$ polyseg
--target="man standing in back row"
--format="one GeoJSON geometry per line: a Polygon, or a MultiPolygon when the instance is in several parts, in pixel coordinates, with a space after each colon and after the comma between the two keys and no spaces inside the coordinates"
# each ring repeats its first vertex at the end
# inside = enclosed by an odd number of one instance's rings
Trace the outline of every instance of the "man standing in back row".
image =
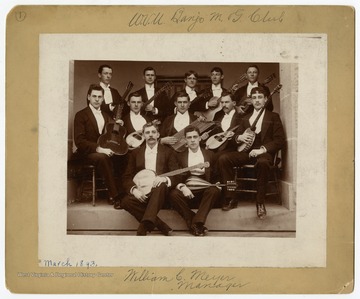
{"type": "MultiPolygon", "coordinates": [[[[251,103],[250,95],[252,88],[261,86],[266,90],[268,94],[270,93],[268,87],[258,82],[259,70],[258,65],[250,65],[246,71],[246,76],[248,83],[237,90],[234,94],[234,98],[236,102],[236,108],[237,112],[241,115],[248,114],[252,113],[254,109],[251,103]]],[[[271,97],[268,102],[266,109],[273,112],[273,105],[271,97]]]]}
{"type": "MultiPolygon", "coordinates": [[[[144,108],[146,115],[152,119],[152,120],[156,119],[161,121],[167,116],[173,114],[172,104],[169,99],[165,91],[158,94],[153,101],[147,104],[144,108]]],[[[144,87],[137,91],[141,96],[144,103],[145,103],[155,95],[159,92],[160,88],[155,87],[156,77],[156,73],[154,67],[146,67],[143,72],[143,78],[145,83],[144,87]]]]}
{"type": "Polygon", "coordinates": [[[98,72],[98,76],[100,81],[100,85],[104,90],[104,100],[101,106],[101,110],[107,113],[112,119],[116,113],[115,106],[119,104],[123,104],[125,109],[122,114],[125,114],[127,108],[124,101],[118,91],[118,90],[110,86],[112,78],[113,71],[111,66],[104,64],[99,67],[98,72]]]}

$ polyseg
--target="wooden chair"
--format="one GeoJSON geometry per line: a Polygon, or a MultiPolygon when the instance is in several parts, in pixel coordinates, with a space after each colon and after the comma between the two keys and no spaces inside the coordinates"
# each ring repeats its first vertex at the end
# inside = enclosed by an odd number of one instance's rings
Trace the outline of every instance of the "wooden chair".
{"type": "Polygon", "coordinates": [[[76,200],[80,201],[83,199],[85,192],[89,192],[91,196],[92,205],[95,206],[98,191],[99,192],[104,191],[108,191],[108,189],[104,183],[104,180],[96,175],[96,170],[94,166],[85,162],[83,158],[79,158],[75,153],[68,162],[68,179],[76,181],[78,186],[76,200]]]}
{"type": "MultiPolygon", "coordinates": [[[[245,194],[251,194],[256,195],[257,192],[256,187],[257,178],[256,177],[255,165],[248,164],[238,167],[234,167],[235,176],[234,180],[238,185],[234,192],[245,194]]],[[[268,183],[266,196],[276,196],[280,205],[282,203],[281,196],[281,186],[279,180],[281,173],[282,168],[281,161],[281,151],[278,151],[275,156],[273,164],[270,168],[270,174],[268,183]]]]}

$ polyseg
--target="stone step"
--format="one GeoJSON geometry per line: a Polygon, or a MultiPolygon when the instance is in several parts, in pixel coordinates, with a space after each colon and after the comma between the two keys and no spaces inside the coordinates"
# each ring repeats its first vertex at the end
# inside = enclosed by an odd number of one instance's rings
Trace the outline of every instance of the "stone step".
{"type": "MultiPolygon", "coordinates": [[[[290,211],[286,208],[280,205],[273,203],[266,204],[267,217],[261,221],[256,215],[256,208],[254,202],[239,202],[238,208],[227,211],[223,211],[218,208],[211,210],[208,216],[206,224],[210,231],[249,232],[296,232],[296,215],[295,211],[290,211]]],[[[106,201],[97,201],[96,206],[92,206],[90,202],[78,203],[74,203],[68,206],[67,219],[68,233],[76,233],[88,231],[124,231],[122,232],[136,231],[138,224],[137,220],[125,210],[115,210],[112,206],[107,204],[106,201]]],[[[158,216],[176,231],[188,231],[185,223],[178,213],[173,210],[161,210],[158,216]]]]}

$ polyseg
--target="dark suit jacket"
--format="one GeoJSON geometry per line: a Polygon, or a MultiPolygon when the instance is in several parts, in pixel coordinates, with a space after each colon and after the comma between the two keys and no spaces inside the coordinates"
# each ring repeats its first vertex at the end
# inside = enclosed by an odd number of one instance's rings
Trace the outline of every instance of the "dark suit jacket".
{"type": "MultiPolygon", "coordinates": [[[[174,127],[174,120],[176,115],[174,114],[170,116],[169,116],[165,119],[161,125],[160,134],[161,138],[162,137],[172,136],[177,133],[176,129],[174,127]]],[[[194,122],[197,118],[196,116],[191,113],[189,113],[190,119],[190,123],[194,122]]]]}
{"type": "MultiPolygon", "coordinates": [[[[145,168],[145,154],[146,144],[143,144],[142,146],[136,149],[131,152],[126,170],[123,176],[123,185],[126,191],[130,194],[130,190],[134,185],[133,178],[137,173],[145,168]]],[[[178,162],[175,155],[173,151],[164,145],[158,144],[158,150],[156,164],[156,172],[158,175],[178,169],[179,169],[178,162]]],[[[171,181],[171,188],[175,187],[179,182],[180,178],[178,175],[169,177],[171,181]]]]}
{"type": "MultiPolygon", "coordinates": [[[[122,115],[123,115],[127,112],[128,108],[128,107],[125,102],[122,98],[117,89],[113,88],[110,85],[110,89],[112,96],[113,101],[112,105],[124,104],[123,112],[122,115]]],[[[105,104],[105,102],[104,100],[101,106],[101,110],[105,112],[112,118],[114,117],[116,112],[116,108],[115,107],[113,111],[110,110],[109,105],[110,104],[105,104]]]]}
{"type": "MultiPolygon", "coordinates": [[[[214,183],[214,179],[213,172],[215,166],[214,157],[214,153],[208,150],[201,148],[200,148],[203,154],[204,158],[204,162],[209,162],[211,167],[205,168],[205,178],[204,178],[206,181],[214,183]]],[[[188,166],[188,162],[189,150],[185,150],[187,151],[182,152],[177,155],[178,157],[179,164],[180,168],[187,168],[188,166]]],[[[181,175],[182,181],[183,183],[191,175],[190,171],[181,175]]]]}
{"type": "MultiPolygon", "coordinates": [[[[247,90],[248,84],[245,84],[245,85],[241,87],[235,92],[234,96],[234,100],[235,100],[237,104],[235,105],[239,106],[243,100],[247,97],[247,90]]],[[[273,111],[273,105],[272,100],[273,99],[269,98],[269,102],[267,105],[266,109],[270,111],[273,111]]],[[[252,105],[247,109],[247,110],[245,114],[250,114],[252,113],[254,109],[252,105]]],[[[261,86],[267,90],[270,95],[270,93],[269,89],[267,86],[260,83],[257,84],[260,86],[261,86]]]]}
{"type": "MultiPolygon", "coordinates": [[[[132,123],[130,118],[130,114],[126,114],[122,119],[124,122],[124,127],[125,127],[127,131],[127,135],[133,133],[135,130],[132,123]]],[[[145,118],[146,122],[149,122],[150,120],[151,119],[147,116],[145,115],[141,115],[145,118]]]]}
{"type": "MultiPolygon", "coordinates": [[[[158,109],[158,114],[154,115],[150,112],[146,112],[146,115],[151,118],[151,120],[157,119],[161,121],[163,121],[166,116],[173,114],[172,105],[171,101],[168,97],[166,93],[167,92],[163,92],[157,97],[156,97],[152,104],[153,104],[154,107],[158,109]]],[[[150,99],[148,99],[145,87],[141,88],[137,92],[141,94],[142,98],[142,100],[144,103],[148,101],[150,99]]],[[[154,93],[158,92],[160,88],[155,88],[155,89],[154,93]]]]}
{"type": "MultiPolygon", "coordinates": [[[[99,132],[96,120],[89,106],[76,113],[74,121],[74,138],[75,144],[77,148],[77,152],[82,155],[85,155],[96,152],[97,145],[97,141],[100,135],[99,132]]],[[[106,126],[111,120],[107,114],[102,111],[103,116],[105,121],[104,129],[102,133],[104,133],[106,126]]]]}
{"type": "MultiPolygon", "coordinates": [[[[285,135],[281,120],[278,114],[273,112],[267,111],[266,108],[264,112],[265,114],[263,120],[260,135],[261,133],[261,139],[262,145],[266,148],[267,152],[273,155],[284,146],[285,140],[285,135]]],[[[243,134],[246,129],[250,127],[249,120],[252,114],[248,114],[243,117],[239,127],[236,131],[235,135],[233,140],[236,140],[238,135],[243,134]]]]}

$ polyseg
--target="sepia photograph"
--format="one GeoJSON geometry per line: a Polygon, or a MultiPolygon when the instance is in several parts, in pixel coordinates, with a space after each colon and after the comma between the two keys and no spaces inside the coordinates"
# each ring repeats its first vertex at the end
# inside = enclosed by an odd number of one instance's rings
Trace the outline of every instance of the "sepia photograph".
{"type": "Polygon", "coordinates": [[[68,186],[67,234],[160,235],[173,236],[296,237],[296,146],[287,147],[287,140],[296,139],[297,98],[295,92],[287,100],[287,105],[282,107],[282,90],[298,89],[296,83],[298,64],[253,62],[195,62],[179,61],[175,62],[143,61],[69,61],[70,84],[74,93],[69,95],[68,186]],[[153,157],[157,167],[150,169],[144,155],[149,144],[143,131],[145,125],[153,122],[159,135],[154,142],[157,147],[170,149],[172,160],[161,160],[162,154],[153,157]],[[163,194],[152,197],[155,180],[171,170],[172,174],[167,176],[171,182],[163,194]],[[255,109],[250,95],[253,87],[261,88],[262,99],[258,101],[255,109]],[[100,130],[94,114],[89,113],[95,107],[104,114],[100,130]],[[249,143],[239,141],[246,130],[253,136],[249,143]],[[194,140],[188,140],[185,133],[191,128],[194,140]],[[142,207],[126,207],[129,200],[142,207]],[[101,99],[92,100],[93,93],[101,93],[101,99]],[[260,174],[261,161],[265,170],[264,174],[260,174]],[[258,145],[254,144],[255,136],[259,136],[258,145]],[[157,207],[149,207],[153,200],[157,207]],[[200,163],[206,167],[193,167],[200,163]],[[137,190],[143,192],[137,198],[137,190]],[[144,229],[144,223],[150,226],[144,229]]]}
{"type": "MultiPolygon", "coordinates": [[[[95,258],[102,265],[145,265],[171,265],[190,264],[283,266],[323,264],[325,256],[320,249],[324,245],[325,213],[325,192],[315,202],[305,195],[316,183],[317,189],[325,188],[326,166],[324,162],[326,123],[326,36],[242,34],[207,35],[159,34],[130,35],[126,34],[60,35],[42,34],[40,40],[40,122],[44,135],[40,134],[39,210],[47,213],[40,213],[39,242],[40,256],[49,251],[61,255],[67,253],[56,246],[83,246],[82,241],[91,244],[99,239],[115,253],[118,247],[135,246],[132,258],[116,257],[115,261],[103,256],[95,258]],[[313,137],[314,145],[319,144],[309,160],[306,153],[309,149],[304,142],[297,142],[308,131],[307,113],[301,114],[310,95],[319,99],[319,104],[311,109],[318,116],[312,126],[319,127],[319,134],[313,137]],[[304,249],[303,237],[314,238],[313,246],[318,248],[318,256],[304,255],[288,262],[277,258],[277,248],[296,247],[296,251],[304,249]],[[213,259],[198,252],[191,258],[184,253],[174,260],[172,246],[181,250],[190,241],[198,248],[213,246],[213,255],[220,251],[230,252],[220,259],[213,259]],[[259,241],[275,247],[271,254],[254,259],[250,253],[259,241]],[[165,260],[136,253],[142,246],[154,246],[161,252],[167,252],[165,260]],[[239,258],[230,253],[233,242],[242,246],[245,254],[239,258]],[[316,169],[317,175],[309,180],[304,170],[310,165],[316,169]],[[114,48],[105,55],[101,52],[102,44],[112,41],[114,48]],[[306,74],[313,69],[319,70],[312,76],[322,83],[319,88],[306,74]],[[58,219],[58,230],[43,224],[58,219]],[[52,101],[62,102],[55,110],[50,108],[52,101]],[[150,50],[142,51],[142,44],[147,44],[150,50]],[[317,226],[308,234],[307,226],[317,226]],[[67,127],[54,125],[67,122],[67,127]],[[60,92],[52,93],[55,86],[60,92]],[[274,44],[274,51],[267,51],[274,44]]],[[[84,254],[90,258],[91,252],[71,251],[71,256],[84,254]]]]}

